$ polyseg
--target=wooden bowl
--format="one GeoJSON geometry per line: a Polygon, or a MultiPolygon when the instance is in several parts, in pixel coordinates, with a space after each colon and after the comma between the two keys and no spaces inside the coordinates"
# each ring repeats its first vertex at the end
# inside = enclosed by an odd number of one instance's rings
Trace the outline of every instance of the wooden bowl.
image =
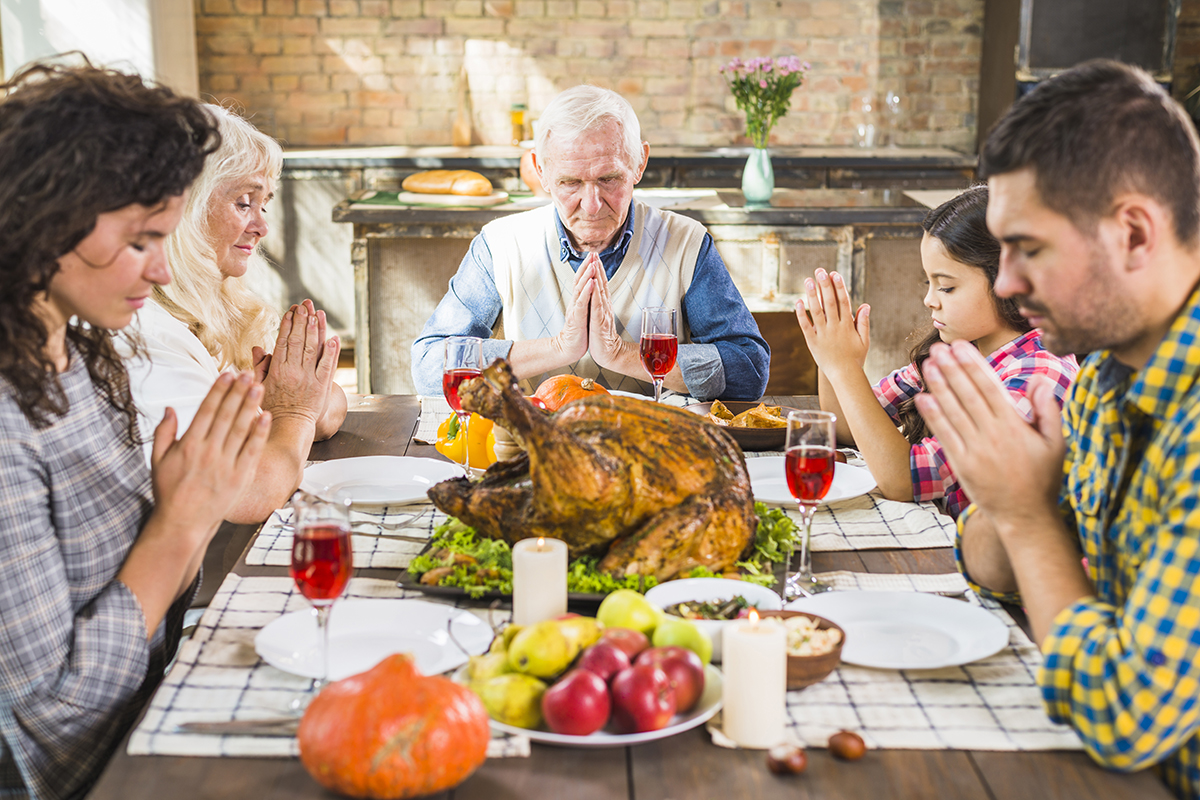
{"type": "Polygon", "coordinates": [[[823,680],[839,665],[842,649],[845,642],[845,632],[835,623],[825,618],[812,614],[796,611],[782,610],[760,612],[763,618],[773,617],[783,619],[799,616],[805,616],[817,621],[819,630],[836,629],[842,633],[842,639],[833,650],[825,654],[810,656],[802,656],[788,655],[787,674],[787,690],[798,690],[823,680]]]}

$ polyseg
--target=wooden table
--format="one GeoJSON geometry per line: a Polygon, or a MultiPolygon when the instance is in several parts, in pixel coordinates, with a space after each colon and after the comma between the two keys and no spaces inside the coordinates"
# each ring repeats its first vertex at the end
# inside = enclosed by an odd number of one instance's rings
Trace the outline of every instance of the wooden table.
{"type": "MultiPolygon", "coordinates": [[[[531,757],[489,760],[459,788],[437,797],[456,800],[545,798],[657,800],[661,798],[870,798],[965,798],[983,800],[1027,800],[1036,796],[1069,800],[1166,800],[1171,796],[1152,772],[1127,775],[1101,770],[1082,752],[981,752],[950,750],[876,750],[855,764],[836,761],[823,749],[810,749],[807,773],[784,779],[767,772],[762,752],[727,750],[713,746],[702,727],[674,737],[633,747],[595,750],[556,748],[533,744],[531,757]]],[[[192,798],[251,798],[255,800],[300,800],[337,797],[313,782],[296,759],[129,757],[121,746],[90,796],[91,800],[188,800],[192,798]]],[[[354,396],[342,432],[312,449],[313,460],[369,455],[437,456],[433,447],[412,444],[420,408],[413,396],[354,396]]],[[[844,569],[881,573],[943,573],[955,569],[950,549],[818,553],[812,557],[817,571],[844,569]]],[[[247,567],[243,556],[233,570],[242,575],[285,575],[280,567],[247,567]]],[[[811,405],[813,398],[780,397],[772,400],[783,405],[811,405]]],[[[395,574],[385,570],[358,570],[359,575],[383,577],[395,574]]]]}

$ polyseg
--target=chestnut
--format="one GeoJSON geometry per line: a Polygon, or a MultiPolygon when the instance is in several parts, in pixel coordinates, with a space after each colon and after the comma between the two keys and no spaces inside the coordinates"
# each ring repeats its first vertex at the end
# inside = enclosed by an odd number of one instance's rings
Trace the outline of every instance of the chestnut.
{"type": "Polygon", "coordinates": [[[805,750],[793,745],[781,744],[773,747],[768,750],[766,758],[768,770],[777,775],[803,774],[807,766],[807,756],[805,750]]]}
{"type": "Polygon", "coordinates": [[[865,744],[860,736],[850,731],[843,730],[830,736],[828,744],[828,749],[833,756],[842,760],[853,761],[862,758],[866,751],[865,744]]]}

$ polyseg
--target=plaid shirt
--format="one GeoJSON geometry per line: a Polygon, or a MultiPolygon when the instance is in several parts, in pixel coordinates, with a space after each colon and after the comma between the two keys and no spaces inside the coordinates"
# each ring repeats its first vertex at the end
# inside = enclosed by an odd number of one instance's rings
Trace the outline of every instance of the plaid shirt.
{"type": "MultiPolygon", "coordinates": [[[[1054,381],[1055,398],[1061,406],[1078,367],[1073,356],[1061,358],[1043,349],[1040,332],[1032,330],[1016,338],[990,355],[988,361],[1013,399],[1019,411],[1028,419],[1032,419],[1031,406],[1026,396],[1029,381],[1036,374],[1046,375],[1054,381]]],[[[954,475],[936,438],[927,437],[910,449],[910,463],[914,500],[925,501],[944,498],[945,510],[953,517],[958,517],[969,501],[954,475]]],[[[891,418],[899,425],[899,406],[906,400],[924,391],[915,364],[910,364],[887,376],[875,386],[875,394],[891,418]]]]}
{"type": "Polygon", "coordinates": [[[115,578],[152,507],[149,474],[140,449],[127,441],[124,417],[99,396],[78,353],[72,350],[70,368],[60,376],[70,411],[45,428],[33,429],[15,403],[9,385],[0,381],[0,569],[4,577],[0,584],[0,797],[64,798],[82,796],[98,776],[107,759],[148,698],[170,655],[188,597],[181,598],[151,643],[147,643],[144,618],[135,596],[115,578]]]}
{"type": "Polygon", "coordinates": [[[1090,754],[1104,766],[1131,771],[1155,765],[1166,783],[1181,797],[1200,798],[1200,552],[1200,293],[1195,293],[1145,367],[1135,373],[1102,350],[1086,358],[1063,415],[1067,443],[1061,506],[1067,522],[1077,530],[1095,593],[1060,612],[1042,646],[1044,661],[1038,679],[1049,718],[1072,725],[1090,754]]]}

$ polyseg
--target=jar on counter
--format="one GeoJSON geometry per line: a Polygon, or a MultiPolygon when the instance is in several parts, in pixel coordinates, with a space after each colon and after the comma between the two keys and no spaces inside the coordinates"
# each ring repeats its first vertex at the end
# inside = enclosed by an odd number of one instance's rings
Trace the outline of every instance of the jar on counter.
{"type": "Polygon", "coordinates": [[[512,144],[517,147],[525,138],[524,132],[525,126],[526,105],[521,103],[511,105],[510,115],[512,130],[512,144]]]}

